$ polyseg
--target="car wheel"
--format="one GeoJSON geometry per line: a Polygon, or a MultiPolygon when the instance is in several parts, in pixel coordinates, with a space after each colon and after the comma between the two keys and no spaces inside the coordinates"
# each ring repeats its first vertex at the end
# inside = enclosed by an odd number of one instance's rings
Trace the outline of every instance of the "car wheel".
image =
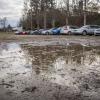
{"type": "Polygon", "coordinates": [[[69,30],[68,35],[71,35],[71,31],[70,32],[69,30]]]}
{"type": "Polygon", "coordinates": [[[94,31],[94,36],[96,36],[96,33],[94,31]]]}
{"type": "Polygon", "coordinates": [[[82,33],[84,36],[88,34],[86,33],[88,32],[84,31],[82,33]]]}
{"type": "Polygon", "coordinates": [[[46,35],[49,35],[49,32],[46,32],[46,35]]]}

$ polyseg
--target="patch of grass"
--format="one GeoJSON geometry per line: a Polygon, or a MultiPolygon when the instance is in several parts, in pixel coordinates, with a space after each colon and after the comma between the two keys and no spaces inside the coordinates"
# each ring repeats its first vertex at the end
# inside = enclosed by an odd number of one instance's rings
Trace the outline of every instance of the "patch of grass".
{"type": "Polygon", "coordinates": [[[26,41],[24,42],[29,41],[35,41],[42,40],[51,41],[53,38],[55,41],[55,38],[60,40],[63,39],[68,39],[69,41],[72,40],[78,40],[85,39],[89,41],[90,40],[95,40],[96,41],[100,39],[100,37],[98,36],[80,36],[74,35],[70,36],[66,35],[67,36],[59,35],[60,36],[52,35],[15,35],[14,32],[0,32],[0,42],[10,42],[15,41],[13,42],[20,41],[26,41]]]}
{"type": "Polygon", "coordinates": [[[15,33],[11,32],[0,32],[0,41],[1,41],[11,38],[11,36],[15,33]]]}

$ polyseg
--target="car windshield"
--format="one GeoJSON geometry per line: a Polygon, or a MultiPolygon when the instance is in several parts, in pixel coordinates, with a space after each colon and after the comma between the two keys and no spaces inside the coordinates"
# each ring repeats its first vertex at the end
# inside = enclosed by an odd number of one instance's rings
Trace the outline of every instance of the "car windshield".
{"type": "Polygon", "coordinates": [[[96,25],[92,25],[89,27],[94,28],[98,28],[96,29],[100,28],[100,26],[96,25]]]}
{"type": "Polygon", "coordinates": [[[52,30],[58,29],[56,28],[52,28],[52,30]]]}
{"type": "Polygon", "coordinates": [[[83,28],[89,28],[89,26],[82,26],[84,27],[80,27],[83,28]]]}

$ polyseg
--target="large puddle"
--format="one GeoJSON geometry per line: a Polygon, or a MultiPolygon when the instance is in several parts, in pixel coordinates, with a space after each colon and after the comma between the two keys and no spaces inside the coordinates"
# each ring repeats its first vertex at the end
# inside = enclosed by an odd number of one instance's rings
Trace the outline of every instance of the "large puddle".
{"type": "Polygon", "coordinates": [[[58,44],[56,43],[52,43],[52,45],[48,45],[48,42],[44,45],[38,45],[30,43],[1,43],[0,46],[0,100],[100,100],[100,50],[100,46],[96,46],[88,44],[84,45],[79,43],[68,43],[65,45],[58,44]]]}

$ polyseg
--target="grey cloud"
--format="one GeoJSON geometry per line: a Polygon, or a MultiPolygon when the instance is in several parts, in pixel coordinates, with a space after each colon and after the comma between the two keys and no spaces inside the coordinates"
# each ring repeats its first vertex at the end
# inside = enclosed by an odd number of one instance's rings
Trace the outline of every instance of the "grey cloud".
{"type": "Polygon", "coordinates": [[[16,22],[16,20],[18,20],[21,17],[22,8],[23,8],[23,0],[0,0],[0,17],[7,17],[7,18],[10,18],[8,20],[10,20],[13,19],[14,22],[16,22]],[[15,21],[14,20],[15,20],[15,21]]]}

